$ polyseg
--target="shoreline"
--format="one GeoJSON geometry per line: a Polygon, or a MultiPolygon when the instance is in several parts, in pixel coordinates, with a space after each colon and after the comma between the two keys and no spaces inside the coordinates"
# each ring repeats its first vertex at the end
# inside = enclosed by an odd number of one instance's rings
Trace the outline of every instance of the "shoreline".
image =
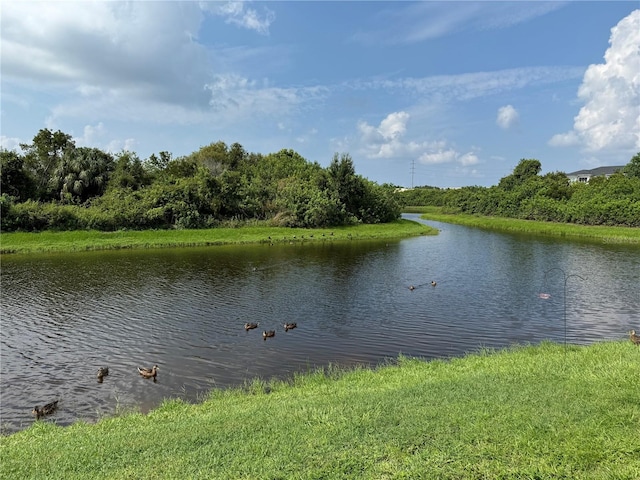
{"type": "Polygon", "coordinates": [[[420,219],[438,221],[495,231],[546,236],[605,243],[640,245],[640,228],[616,226],[588,226],[575,224],[547,222],[512,218],[479,216],[464,214],[451,214],[443,213],[440,207],[409,207],[403,210],[407,213],[420,213],[420,219]]]}
{"type": "Polygon", "coordinates": [[[517,345],[501,350],[485,350],[459,358],[426,361],[418,358],[399,357],[396,362],[376,368],[328,368],[297,375],[286,381],[257,379],[240,389],[213,391],[201,402],[193,404],[171,398],[149,413],[126,412],[103,418],[96,423],[79,422],[65,428],[54,425],[55,415],[22,431],[0,437],[0,476],[7,478],[214,478],[592,478],[598,477],[639,478],[640,468],[636,445],[638,405],[634,400],[640,392],[635,376],[638,348],[627,340],[580,346],[546,342],[536,345],[517,345]]]}
{"type": "Polygon", "coordinates": [[[326,228],[305,229],[301,228],[273,227],[257,225],[191,230],[123,230],[112,232],[91,231],[31,232],[0,233],[0,255],[93,251],[127,249],[172,248],[204,246],[264,244],[287,244],[308,242],[367,240],[402,238],[425,235],[437,235],[438,229],[413,221],[401,219],[385,224],[364,224],[326,228]]]}

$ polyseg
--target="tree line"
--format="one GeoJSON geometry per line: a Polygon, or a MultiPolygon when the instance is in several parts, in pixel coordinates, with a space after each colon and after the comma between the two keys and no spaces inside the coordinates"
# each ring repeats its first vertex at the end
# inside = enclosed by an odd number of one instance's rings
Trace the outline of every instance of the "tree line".
{"type": "Polygon", "coordinates": [[[266,155],[246,152],[240,144],[211,143],[186,156],[175,158],[168,152],[153,154],[143,161],[134,152],[124,151],[115,155],[96,148],[77,147],[71,136],[60,131],[41,129],[30,144],[20,144],[22,153],[0,149],[1,169],[0,202],[2,231],[23,231],[93,229],[108,231],[123,229],[208,228],[231,222],[266,221],[275,226],[304,227],[320,227],[364,223],[388,222],[399,218],[402,209],[391,185],[379,185],[356,174],[352,158],[347,154],[335,154],[329,166],[323,169],[318,163],[308,161],[294,151],[286,149],[266,155]]]}
{"type": "Polygon", "coordinates": [[[398,193],[404,206],[439,206],[447,213],[460,213],[578,224],[640,227],[640,153],[637,153],[624,168],[609,177],[601,176],[593,177],[587,182],[571,182],[564,172],[554,172],[540,175],[541,162],[535,159],[522,159],[510,175],[503,177],[497,185],[489,187],[472,186],[455,189],[444,189],[426,186],[398,193]]]}

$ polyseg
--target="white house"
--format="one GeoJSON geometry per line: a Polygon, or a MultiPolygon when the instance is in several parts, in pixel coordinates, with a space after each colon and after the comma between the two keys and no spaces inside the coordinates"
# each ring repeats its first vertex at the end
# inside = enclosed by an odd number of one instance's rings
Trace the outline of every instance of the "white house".
{"type": "Polygon", "coordinates": [[[622,170],[625,166],[603,166],[588,170],[581,170],[566,174],[571,182],[583,182],[588,183],[591,177],[600,176],[604,176],[608,178],[615,173],[622,170]]]}

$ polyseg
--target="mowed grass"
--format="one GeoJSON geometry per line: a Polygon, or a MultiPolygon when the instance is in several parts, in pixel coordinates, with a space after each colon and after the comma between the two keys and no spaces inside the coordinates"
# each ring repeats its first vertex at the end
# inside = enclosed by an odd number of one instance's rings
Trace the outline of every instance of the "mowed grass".
{"type": "Polygon", "coordinates": [[[432,220],[506,232],[543,235],[590,240],[605,243],[617,243],[640,244],[640,228],[605,226],[590,226],[562,223],[548,222],[507,218],[470,215],[466,214],[443,214],[440,207],[408,207],[404,210],[410,213],[421,213],[421,219],[432,220]]]}
{"type": "Polygon", "coordinates": [[[113,232],[87,231],[70,231],[56,232],[48,231],[36,233],[24,232],[4,233],[0,234],[0,253],[68,252],[98,250],[200,246],[232,244],[287,243],[351,240],[360,239],[389,239],[431,234],[437,234],[437,230],[419,223],[401,219],[390,223],[314,229],[290,228],[249,225],[235,228],[231,227],[208,229],[176,230],[149,230],[141,231],[125,230],[113,232]]]}
{"type": "Polygon", "coordinates": [[[215,392],[200,404],[191,405],[172,399],[147,415],[131,414],[63,428],[41,421],[24,431],[0,439],[0,477],[8,479],[346,479],[640,479],[640,349],[629,342],[616,341],[584,346],[567,346],[549,343],[470,355],[445,362],[400,358],[396,364],[373,369],[331,369],[295,376],[289,383],[256,381],[242,389],[215,392]]]}

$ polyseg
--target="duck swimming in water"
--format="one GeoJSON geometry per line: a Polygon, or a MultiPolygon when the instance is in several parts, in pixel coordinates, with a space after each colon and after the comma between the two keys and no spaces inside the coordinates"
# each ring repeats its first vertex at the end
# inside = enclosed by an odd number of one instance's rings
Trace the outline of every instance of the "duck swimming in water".
{"type": "Polygon", "coordinates": [[[109,373],[109,371],[108,367],[100,367],[98,370],[97,374],[98,382],[102,383],[104,377],[108,375],[109,373]]]}
{"type": "Polygon", "coordinates": [[[151,369],[143,367],[138,367],[138,373],[145,378],[152,378],[156,379],[158,369],[160,368],[156,365],[154,365],[151,369]]]}
{"type": "Polygon", "coordinates": [[[284,327],[285,331],[286,332],[291,329],[297,328],[297,323],[293,322],[291,323],[284,323],[284,327]]]}
{"type": "Polygon", "coordinates": [[[274,337],[275,335],[275,331],[273,330],[269,330],[271,331],[263,331],[263,339],[265,340],[270,337],[274,337]]]}
{"type": "Polygon", "coordinates": [[[36,419],[40,419],[41,417],[52,414],[57,408],[58,400],[57,400],[42,406],[44,407],[35,406],[32,412],[32,414],[36,416],[36,419]]]}

